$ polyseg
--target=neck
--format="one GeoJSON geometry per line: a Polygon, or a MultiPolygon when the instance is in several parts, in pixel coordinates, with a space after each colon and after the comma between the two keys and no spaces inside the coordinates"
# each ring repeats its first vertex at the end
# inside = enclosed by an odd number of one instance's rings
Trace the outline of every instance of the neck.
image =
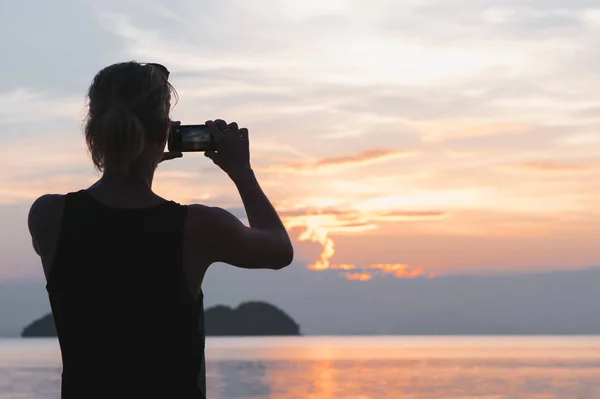
{"type": "Polygon", "coordinates": [[[102,185],[116,189],[122,192],[130,192],[151,191],[152,189],[154,170],[137,168],[133,168],[127,173],[106,168],[99,182],[102,185]]]}

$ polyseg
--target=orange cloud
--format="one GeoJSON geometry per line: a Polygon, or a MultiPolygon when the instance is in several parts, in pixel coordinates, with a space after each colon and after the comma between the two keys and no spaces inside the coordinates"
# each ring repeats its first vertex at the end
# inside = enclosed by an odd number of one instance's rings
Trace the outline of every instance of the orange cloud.
{"type": "Polygon", "coordinates": [[[363,281],[367,281],[371,280],[372,277],[373,276],[367,273],[349,273],[346,275],[347,279],[352,280],[363,281]]]}
{"type": "Polygon", "coordinates": [[[356,215],[359,213],[356,211],[348,211],[337,209],[332,209],[330,208],[322,209],[298,208],[296,209],[290,209],[278,211],[279,215],[284,218],[306,216],[317,216],[315,215],[324,216],[341,216],[353,214],[356,215]]]}
{"type": "Polygon", "coordinates": [[[406,264],[372,264],[367,267],[370,269],[375,269],[380,271],[386,274],[392,274],[399,278],[412,278],[426,276],[431,277],[435,277],[435,274],[430,272],[430,273],[425,272],[421,267],[412,267],[406,264]]]}
{"type": "Polygon", "coordinates": [[[333,264],[329,267],[331,267],[331,269],[344,270],[354,270],[356,269],[356,265],[350,264],[333,264]]]}
{"type": "Polygon", "coordinates": [[[295,218],[308,217],[315,218],[319,217],[324,218],[331,218],[340,221],[349,221],[343,225],[350,226],[354,224],[355,226],[364,225],[364,223],[357,223],[358,220],[366,221],[367,220],[392,220],[421,219],[434,219],[448,216],[449,212],[434,210],[403,210],[383,211],[379,212],[373,211],[368,211],[346,210],[326,208],[327,209],[319,209],[299,208],[279,211],[279,215],[283,218],[295,218]]]}
{"type": "Polygon", "coordinates": [[[343,156],[322,158],[305,162],[301,162],[282,165],[276,165],[266,168],[267,171],[282,172],[312,172],[325,169],[331,169],[357,166],[361,166],[388,161],[394,159],[409,157],[417,154],[412,151],[388,149],[374,149],[366,149],[357,154],[343,156]]]}
{"type": "Polygon", "coordinates": [[[390,275],[397,278],[434,277],[434,273],[428,273],[419,267],[412,267],[406,264],[374,264],[363,266],[358,266],[354,264],[335,264],[330,261],[335,254],[335,243],[330,236],[330,232],[342,232],[361,231],[377,225],[370,224],[369,219],[385,220],[386,217],[396,218],[400,216],[405,220],[413,217],[418,219],[423,218],[444,216],[445,212],[433,211],[392,211],[371,214],[354,211],[324,210],[311,213],[305,210],[291,210],[279,212],[288,228],[301,228],[302,231],[297,239],[302,242],[312,242],[320,244],[322,249],[317,260],[309,265],[308,268],[316,271],[333,270],[352,271],[345,274],[347,279],[362,281],[369,281],[375,274],[382,275],[390,275]],[[352,230],[357,227],[363,230],[352,230]]]}
{"type": "Polygon", "coordinates": [[[598,167],[595,165],[584,165],[570,164],[551,162],[528,162],[515,165],[516,168],[522,169],[542,171],[581,171],[593,169],[598,167]]]}
{"type": "Polygon", "coordinates": [[[376,220],[391,221],[416,220],[431,219],[437,219],[444,218],[450,215],[448,212],[440,211],[393,211],[389,212],[378,213],[373,216],[376,220]]]}
{"type": "MultiPolygon", "coordinates": [[[[404,278],[408,279],[420,277],[425,277],[432,278],[436,276],[435,273],[430,272],[430,273],[425,272],[421,267],[412,267],[406,264],[372,264],[358,269],[355,265],[343,265],[347,267],[345,270],[351,270],[362,269],[365,271],[345,273],[345,277],[350,280],[363,281],[368,281],[373,278],[375,271],[382,275],[392,275],[398,278],[404,278]]],[[[333,269],[336,269],[335,265],[331,265],[333,269]]]]}
{"type": "Polygon", "coordinates": [[[322,250],[318,260],[308,266],[311,269],[319,271],[329,269],[330,267],[330,260],[335,253],[333,240],[328,236],[327,231],[328,230],[320,229],[316,226],[306,225],[303,233],[297,238],[301,241],[315,242],[321,244],[322,250]]]}

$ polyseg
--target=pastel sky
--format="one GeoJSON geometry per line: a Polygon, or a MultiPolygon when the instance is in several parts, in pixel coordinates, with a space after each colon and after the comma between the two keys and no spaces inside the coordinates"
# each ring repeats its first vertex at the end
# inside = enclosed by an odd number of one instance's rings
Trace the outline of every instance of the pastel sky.
{"type": "MultiPolygon", "coordinates": [[[[160,62],[168,67],[180,98],[171,115],[184,123],[199,123],[219,117],[249,127],[254,168],[265,190],[280,211],[295,240],[298,267],[321,270],[310,273],[337,273],[342,278],[365,280],[453,274],[568,269],[599,265],[600,191],[600,6],[593,0],[405,0],[266,0],[172,1],[100,1],[61,0],[54,2],[0,2],[0,48],[4,58],[0,78],[0,217],[5,221],[0,232],[0,278],[41,277],[41,268],[31,247],[25,224],[28,205],[43,192],[63,193],[88,186],[98,177],[87,155],[81,131],[85,92],[94,74],[105,65],[121,61],[160,62]]],[[[205,158],[198,154],[160,166],[155,185],[158,194],[184,203],[199,202],[226,207],[243,218],[241,203],[232,183],[205,158]]]]}

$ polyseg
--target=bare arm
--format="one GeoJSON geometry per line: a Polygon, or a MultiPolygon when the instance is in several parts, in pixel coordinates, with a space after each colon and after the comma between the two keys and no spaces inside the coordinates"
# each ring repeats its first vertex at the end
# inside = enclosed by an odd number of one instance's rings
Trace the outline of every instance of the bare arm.
{"type": "Polygon", "coordinates": [[[205,248],[210,262],[221,262],[242,268],[253,269],[272,269],[277,270],[287,266],[293,261],[293,247],[290,239],[276,211],[262,190],[253,173],[250,171],[240,172],[234,180],[242,198],[251,227],[245,226],[238,218],[226,210],[216,207],[207,207],[200,205],[193,205],[189,206],[188,222],[200,246],[205,248]]]}
{"type": "Polygon", "coordinates": [[[261,230],[270,232],[272,235],[281,239],[282,244],[291,246],[291,242],[284,225],[272,204],[264,193],[254,173],[251,169],[243,169],[243,170],[231,172],[230,176],[235,184],[241,197],[248,219],[250,227],[261,230]]]}
{"type": "Polygon", "coordinates": [[[239,267],[254,268],[280,269],[289,265],[293,259],[293,247],[288,234],[278,214],[264,193],[251,169],[240,170],[229,174],[236,185],[244,205],[249,222],[250,228],[243,225],[236,217],[235,222],[222,219],[225,237],[232,234],[236,237],[236,246],[228,250],[222,246],[216,246],[222,250],[218,255],[222,261],[239,267]]]}
{"type": "MultiPolygon", "coordinates": [[[[239,129],[235,123],[228,125],[223,121],[210,122],[206,124],[211,128],[218,144],[219,151],[205,154],[227,173],[237,187],[245,208],[250,227],[246,227],[243,223],[229,212],[219,208],[203,208],[208,220],[201,222],[201,216],[196,223],[210,233],[206,238],[211,256],[211,261],[227,263],[238,267],[249,268],[280,269],[289,265],[293,259],[293,246],[286,230],[276,211],[262,190],[250,166],[249,160],[248,129],[239,129]]],[[[192,214],[198,215],[203,211],[198,206],[190,208],[192,214]]],[[[201,236],[201,232],[197,231],[195,236],[201,236]]]]}

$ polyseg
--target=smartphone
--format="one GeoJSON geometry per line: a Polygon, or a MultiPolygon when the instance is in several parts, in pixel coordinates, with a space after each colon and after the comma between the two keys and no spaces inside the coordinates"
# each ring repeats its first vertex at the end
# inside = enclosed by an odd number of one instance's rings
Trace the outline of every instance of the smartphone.
{"type": "Polygon", "coordinates": [[[207,126],[205,125],[181,125],[180,122],[171,122],[170,132],[168,142],[168,150],[175,152],[195,152],[216,151],[216,146],[212,136],[207,126]]]}

